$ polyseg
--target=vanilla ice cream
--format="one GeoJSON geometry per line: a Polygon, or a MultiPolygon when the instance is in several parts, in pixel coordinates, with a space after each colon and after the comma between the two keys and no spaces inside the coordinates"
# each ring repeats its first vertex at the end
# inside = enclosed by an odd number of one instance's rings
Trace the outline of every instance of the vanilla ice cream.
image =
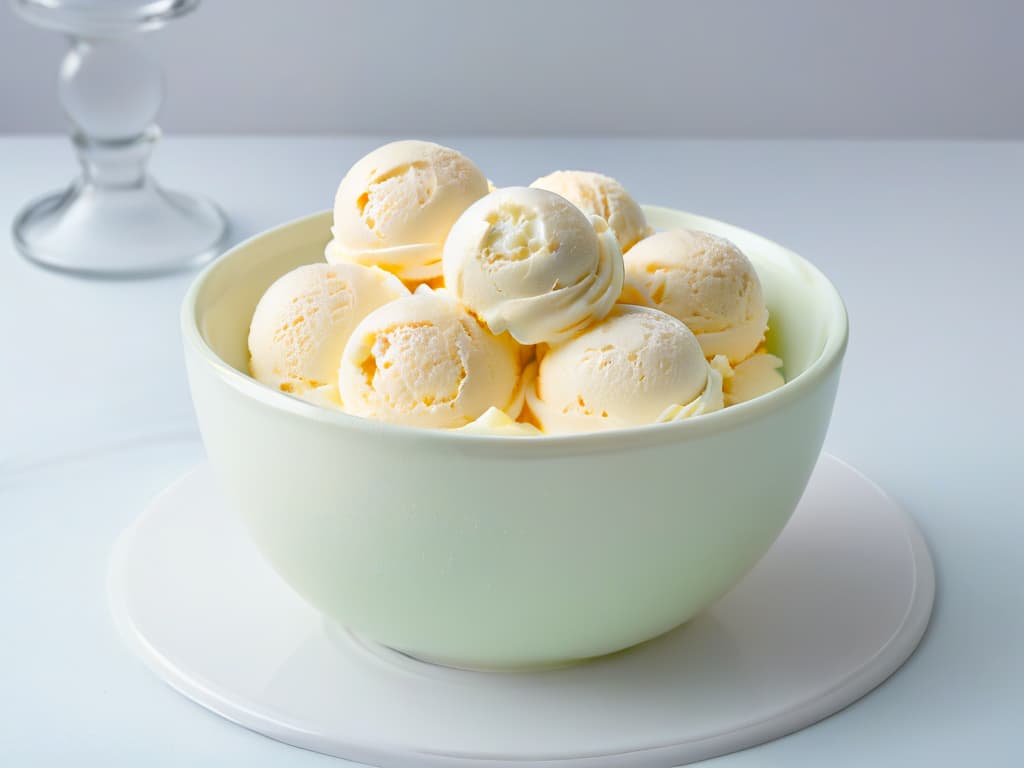
{"type": "Polygon", "coordinates": [[[248,341],[251,375],[265,384],[320,404],[336,403],[337,369],[344,346],[357,323],[373,310],[395,299],[409,295],[408,289],[394,276],[380,269],[350,264],[333,265],[321,263],[301,266],[283,275],[268,288],[258,303],[251,321],[248,341]]]}
{"type": "Polygon", "coordinates": [[[707,377],[707,382],[701,395],[690,402],[673,404],[664,410],[655,421],[661,423],[679,421],[703,414],[723,409],[728,403],[724,391],[726,376],[732,377],[733,371],[724,355],[717,355],[708,362],[707,377]]]}
{"type": "Polygon", "coordinates": [[[706,232],[680,229],[656,234],[641,241],[625,257],[626,283],[619,302],[655,307],[683,321],[696,335],[707,358],[724,354],[734,366],[753,354],[764,338],[767,329],[768,313],[757,272],[745,255],[731,242],[706,232]]]}
{"type": "Polygon", "coordinates": [[[520,187],[499,188],[469,207],[452,228],[444,248],[443,271],[446,288],[482,320],[494,334],[508,333],[522,344],[563,341],[609,313],[621,291],[623,282],[623,265],[620,247],[604,218],[586,215],[564,198],[550,191],[520,187]]]}
{"type": "Polygon", "coordinates": [[[516,421],[504,411],[492,406],[479,417],[465,426],[458,428],[458,432],[468,434],[517,437],[523,437],[542,436],[542,432],[532,424],[516,421]]]}
{"type": "Polygon", "coordinates": [[[784,362],[778,357],[763,351],[758,351],[736,366],[725,380],[724,400],[726,405],[732,405],[758,397],[782,386],[785,380],[780,370],[784,362]]]}
{"type": "Polygon", "coordinates": [[[458,151],[429,142],[408,140],[387,144],[369,153],[352,167],[341,182],[335,197],[333,235],[325,254],[329,263],[349,262],[380,267],[411,283],[440,277],[442,248],[451,226],[467,207],[488,193],[488,181],[479,169],[458,151]]]}
{"type": "Polygon", "coordinates": [[[509,336],[495,336],[445,291],[422,288],[412,295],[381,307],[365,317],[352,334],[340,359],[339,389],[343,410],[364,417],[419,427],[456,428],[471,423],[493,406],[515,418],[522,406],[520,350],[509,336]]]}
{"type": "Polygon", "coordinates": [[[722,408],[722,379],[718,371],[707,363],[696,337],[680,321],[660,311],[640,306],[617,305],[606,318],[567,342],[550,347],[540,360],[536,376],[527,388],[527,402],[531,412],[545,433],[578,432],[625,427],[679,419],[722,408]]]}
{"type": "Polygon", "coordinates": [[[597,173],[584,171],[557,171],[533,181],[530,187],[551,191],[567,199],[587,214],[600,216],[606,220],[613,231],[624,254],[642,239],[655,232],[648,224],[641,208],[616,179],[597,173]]]}

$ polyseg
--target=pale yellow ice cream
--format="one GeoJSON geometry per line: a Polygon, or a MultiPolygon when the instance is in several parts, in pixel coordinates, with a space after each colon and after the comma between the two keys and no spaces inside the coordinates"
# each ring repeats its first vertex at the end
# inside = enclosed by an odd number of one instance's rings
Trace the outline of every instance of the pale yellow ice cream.
{"type": "Polygon", "coordinates": [[[555,343],[569,338],[609,313],[622,289],[623,265],[620,247],[604,219],[596,216],[588,217],[563,197],[545,190],[509,186],[492,192],[469,207],[453,226],[444,249],[444,285],[497,335],[507,331],[521,344],[555,343]]]}
{"type": "Polygon", "coordinates": [[[642,239],[655,232],[648,224],[641,208],[618,181],[613,178],[597,173],[585,171],[557,171],[533,181],[530,186],[550,191],[563,196],[587,214],[600,216],[606,220],[616,237],[624,254],[642,239]]]}
{"type": "Polygon", "coordinates": [[[680,403],[674,404],[663,411],[656,420],[657,424],[678,421],[723,409],[727,405],[724,389],[726,377],[732,374],[732,370],[726,358],[721,355],[717,355],[708,362],[708,376],[707,383],[701,395],[688,403],[680,403]]]}
{"type": "Polygon", "coordinates": [[[743,253],[729,241],[706,232],[679,229],[656,234],[641,241],[625,255],[626,284],[619,302],[654,307],[670,314],[682,321],[695,333],[707,358],[724,354],[734,366],[754,353],[764,338],[768,322],[768,312],[755,268],[743,253]]]}
{"type": "Polygon", "coordinates": [[[350,264],[331,265],[319,263],[299,267],[285,274],[269,287],[258,303],[251,321],[248,343],[251,375],[265,384],[319,404],[335,404],[338,363],[345,345],[353,329],[367,314],[390,301],[409,295],[409,291],[394,275],[379,269],[350,264]]]}
{"type": "Polygon", "coordinates": [[[765,352],[757,352],[736,366],[724,380],[724,397],[726,405],[732,405],[753,399],[780,387],[784,384],[785,380],[780,370],[784,362],[779,357],[765,352]]]}
{"type": "Polygon", "coordinates": [[[493,406],[515,418],[522,406],[520,350],[509,336],[495,336],[445,291],[422,288],[413,295],[385,305],[365,317],[352,334],[341,357],[339,389],[343,410],[364,417],[419,427],[456,428],[471,423],[493,406]]]}
{"type": "Polygon", "coordinates": [[[334,208],[333,240],[328,244],[325,254],[329,263],[348,262],[378,266],[411,283],[440,277],[442,248],[451,226],[468,206],[488,193],[488,181],[481,171],[468,159],[455,150],[429,142],[408,140],[387,144],[371,152],[351,167],[337,190],[334,208]]]}
{"type": "Polygon", "coordinates": [[[549,348],[540,359],[536,377],[527,388],[527,401],[531,412],[545,433],[581,432],[626,427],[687,418],[723,408],[722,377],[717,368],[708,364],[694,335],[678,320],[660,311],[644,307],[617,305],[606,318],[569,341],[549,348]]]}
{"type": "Polygon", "coordinates": [[[518,437],[527,437],[540,436],[544,433],[531,424],[516,421],[505,412],[492,406],[479,417],[465,426],[459,428],[455,431],[467,434],[518,437]]]}

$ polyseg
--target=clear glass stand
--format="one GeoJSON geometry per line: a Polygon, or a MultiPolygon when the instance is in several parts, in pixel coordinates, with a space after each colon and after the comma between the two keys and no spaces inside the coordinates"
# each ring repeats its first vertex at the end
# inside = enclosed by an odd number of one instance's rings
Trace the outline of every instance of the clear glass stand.
{"type": "Polygon", "coordinates": [[[34,200],[16,216],[13,225],[14,243],[25,257],[45,267],[93,277],[143,277],[191,268],[217,256],[227,238],[227,221],[217,206],[205,199],[162,189],[146,171],[147,161],[161,133],[153,122],[163,99],[162,69],[135,38],[193,9],[199,0],[13,0],[14,9],[27,21],[67,35],[71,45],[61,67],[58,90],[60,102],[72,123],[72,142],[83,170],[67,189],[34,200]]]}

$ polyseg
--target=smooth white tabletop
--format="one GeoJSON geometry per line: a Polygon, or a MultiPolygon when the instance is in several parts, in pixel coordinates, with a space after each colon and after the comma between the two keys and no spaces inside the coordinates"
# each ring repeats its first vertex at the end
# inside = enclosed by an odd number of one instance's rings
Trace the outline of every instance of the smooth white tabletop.
{"type": "MultiPolygon", "coordinates": [[[[836,716],[777,742],[708,762],[713,766],[1020,765],[1019,728],[1024,712],[1024,583],[1017,549],[1024,538],[1022,411],[1016,402],[1024,366],[1010,338],[1021,322],[1024,269],[1017,232],[1024,200],[1024,144],[450,139],[500,185],[523,183],[559,167],[594,168],[616,176],[641,200],[709,214],[771,237],[814,261],[834,280],[848,303],[853,334],[827,447],[877,481],[917,518],[935,557],[939,591],[931,627],[916,655],[883,687],[836,716]]],[[[119,641],[108,615],[105,593],[106,560],[115,537],[155,493],[201,459],[180,353],[177,306],[191,276],[127,283],[88,282],[45,272],[24,262],[6,239],[0,251],[0,600],[6,616],[0,639],[0,764],[15,766],[332,766],[341,762],[270,741],[215,717],[159,683],[119,641]]],[[[228,210],[237,240],[277,223],[330,206],[336,184],[351,162],[380,139],[168,138],[155,157],[154,170],[164,184],[208,193],[228,210]]],[[[26,199],[65,183],[75,166],[69,145],[61,138],[0,138],[0,222],[9,222],[26,199]]]]}

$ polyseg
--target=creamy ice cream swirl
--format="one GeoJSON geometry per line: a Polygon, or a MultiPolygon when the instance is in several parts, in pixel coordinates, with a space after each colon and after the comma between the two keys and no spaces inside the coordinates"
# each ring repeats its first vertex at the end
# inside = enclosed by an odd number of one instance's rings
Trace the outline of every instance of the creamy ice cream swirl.
{"type": "Polygon", "coordinates": [[[588,217],[561,196],[545,190],[513,187],[498,189],[471,206],[454,225],[445,246],[443,267],[446,287],[487,325],[493,333],[509,332],[520,344],[555,343],[564,341],[605,316],[614,305],[622,289],[624,274],[621,250],[606,221],[598,216],[588,217]]]}

